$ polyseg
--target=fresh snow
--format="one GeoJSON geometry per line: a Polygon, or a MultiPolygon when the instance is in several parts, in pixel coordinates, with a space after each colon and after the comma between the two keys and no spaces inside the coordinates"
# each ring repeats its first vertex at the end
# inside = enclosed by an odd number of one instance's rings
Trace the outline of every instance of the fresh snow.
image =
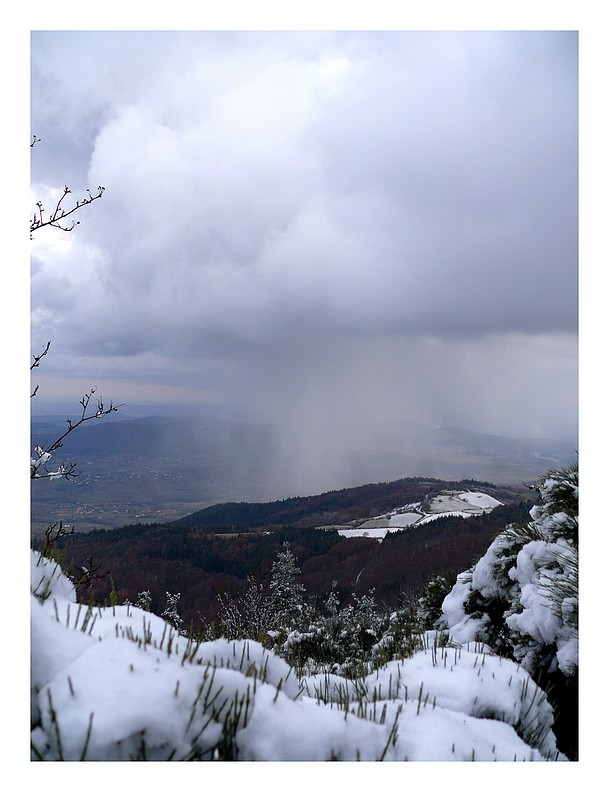
{"type": "Polygon", "coordinates": [[[349,538],[364,537],[377,539],[380,541],[389,533],[403,529],[399,526],[391,527],[387,526],[381,527],[374,527],[360,526],[359,528],[347,529],[339,529],[338,531],[339,535],[349,538]]]}
{"type": "Polygon", "coordinates": [[[500,505],[504,505],[500,501],[485,493],[467,491],[459,494],[458,498],[482,510],[487,511],[491,510],[500,505]]]}
{"type": "Polygon", "coordinates": [[[471,643],[438,649],[434,631],[423,635],[421,649],[406,660],[394,661],[355,682],[330,673],[299,678],[284,660],[257,642],[220,640],[194,644],[159,617],[130,605],[103,608],[78,605],[74,588],[55,563],[32,551],[31,586],[33,591],[31,609],[32,758],[48,760],[164,760],[237,758],[244,761],[327,761],[332,759],[374,761],[545,761],[566,758],[557,752],[552,726],[554,712],[523,666],[493,654],[487,646],[471,643]]]}
{"type": "Polygon", "coordinates": [[[392,514],[389,519],[389,528],[399,528],[410,527],[421,519],[419,514],[410,512],[392,514]]]}
{"type": "Polygon", "coordinates": [[[575,675],[578,668],[579,634],[577,623],[578,602],[577,591],[578,550],[576,541],[578,517],[560,511],[552,501],[553,480],[547,480],[542,490],[543,506],[535,505],[530,511],[531,521],[526,532],[520,533],[511,526],[495,538],[485,553],[470,570],[459,575],[455,586],[442,603],[442,625],[448,628],[452,639],[460,643],[476,640],[487,641],[497,625],[493,625],[491,614],[500,614],[501,625],[507,627],[514,657],[532,674],[542,661],[550,674],[558,671],[567,676],[575,675]]]}
{"type": "Polygon", "coordinates": [[[368,520],[356,527],[338,526],[338,533],[347,538],[362,537],[377,538],[380,542],[387,533],[425,524],[442,517],[453,516],[466,518],[487,513],[503,503],[488,494],[475,491],[451,491],[437,495],[425,502],[424,507],[422,502],[412,503],[393,510],[387,513],[368,520]]]}

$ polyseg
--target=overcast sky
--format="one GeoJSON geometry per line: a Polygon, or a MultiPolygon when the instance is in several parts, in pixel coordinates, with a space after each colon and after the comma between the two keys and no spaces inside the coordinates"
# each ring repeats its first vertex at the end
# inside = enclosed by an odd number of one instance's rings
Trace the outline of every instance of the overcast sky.
{"type": "Polygon", "coordinates": [[[56,190],[68,184],[76,197],[103,184],[104,197],[80,212],[80,225],[70,235],[44,228],[32,240],[32,352],[52,340],[52,352],[38,373],[40,406],[51,400],[76,401],[92,385],[117,403],[186,403],[194,408],[211,403],[289,426],[295,437],[312,434],[333,443],[356,434],[369,443],[407,421],[454,425],[482,432],[574,439],[577,431],[578,179],[577,34],[566,32],[310,32],[40,32],[32,34],[32,132],[41,140],[32,149],[32,198],[50,207],[56,190]]]}

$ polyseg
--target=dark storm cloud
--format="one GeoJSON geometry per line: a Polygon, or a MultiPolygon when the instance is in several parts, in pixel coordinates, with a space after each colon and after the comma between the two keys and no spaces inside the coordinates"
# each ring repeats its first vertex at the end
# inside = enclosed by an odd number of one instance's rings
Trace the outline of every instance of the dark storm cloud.
{"type": "Polygon", "coordinates": [[[94,358],[105,376],[162,386],[211,389],[219,399],[243,399],[303,430],[351,411],[349,425],[366,423],[366,407],[386,381],[404,397],[384,399],[383,426],[414,412],[431,419],[503,427],[527,379],[538,378],[531,391],[532,430],[549,431],[575,422],[577,298],[577,36],[569,33],[393,33],[34,34],[33,41],[33,130],[49,144],[34,150],[34,191],[58,184],[58,166],[73,158],[70,172],[107,187],[103,200],[88,209],[76,236],[61,245],[40,239],[34,252],[41,264],[33,277],[33,336],[41,342],[50,328],[69,356],[94,358]],[[449,373],[453,387],[441,385],[449,373]]]}

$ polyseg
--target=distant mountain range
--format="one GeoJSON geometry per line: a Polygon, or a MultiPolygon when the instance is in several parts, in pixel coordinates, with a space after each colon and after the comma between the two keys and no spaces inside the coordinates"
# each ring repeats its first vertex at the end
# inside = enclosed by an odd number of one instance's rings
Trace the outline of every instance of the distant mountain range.
{"type": "MultiPolygon", "coordinates": [[[[517,439],[477,433],[454,427],[430,427],[414,423],[372,448],[334,448],[332,465],[323,466],[329,449],[317,448],[304,441],[284,447],[280,428],[200,416],[163,416],[134,418],[120,413],[84,425],[68,437],[56,459],[76,461],[81,474],[75,482],[35,482],[32,488],[32,521],[35,529],[60,519],[84,530],[95,527],[115,527],[134,522],[177,520],[214,504],[230,502],[266,502],[411,477],[426,477],[448,481],[468,479],[510,486],[538,479],[547,469],[572,463],[577,455],[573,444],[550,440],[517,439]]],[[[46,445],[67,428],[64,416],[38,416],[32,418],[32,444],[46,445]]]]}

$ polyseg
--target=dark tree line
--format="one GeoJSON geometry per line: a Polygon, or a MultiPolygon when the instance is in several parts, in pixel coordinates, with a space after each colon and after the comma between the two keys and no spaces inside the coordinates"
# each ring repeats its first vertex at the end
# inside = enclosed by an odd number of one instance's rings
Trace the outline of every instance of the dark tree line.
{"type": "Polygon", "coordinates": [[[227,535],[210,535],[204,531],[171,524],[132,525],[117,529],[72,534],[59,540],[60,549],[74,569],[86,565],[87,559],[103,560],[103,567],[112,573],[96,582],[82,594],[83,601],[93,600],[97,603],[109,602],[111,586],[115,587],[116,600],[135,602],[139,591],[151,590],[153,612],[161,613],[167,591],[181,592],[180,610],[186,624],[213,621],[218,611],[218,595],[243,592],[248,578],[253,577],[266,586],[270,580],[273,559],[286,541],[299,560],[302,583],[313,597],[324,597],[335,580],[341,603],[354,594],[361,596],[373,588],[378,602],[389,607],[398,603],[405,595],[414,596],[431,577],[439,572],[456,573],[468,567],[484,553],[491,540],[510,522],[526,517],[530,504],[523,503],[499,508],[486,515],[467,518],[440,518],[419,528],[388,534],[383,542],[368,538],[343,538],[335,531],[286,526],[273,531],[227,535]]]}
{"type": "Polygon", "coordinates": [[[328,492],[320,495],[290,498],[278,501],[264,503],[232,502],[213,505],[178,520],[173,524],[180,526],[218,529],[222,527],[238,530],[295,524],[299,524],[304,527],[323,524],[344,523],[357,519],[364,519],[401,506],[405,503],[419,502],[445,488],[452,488],[479,486],[496,491],[496,485],[469,480],[462,482],[450,482],[431,478],[412,477],[389,482],[370,484],[328,492]]]}

